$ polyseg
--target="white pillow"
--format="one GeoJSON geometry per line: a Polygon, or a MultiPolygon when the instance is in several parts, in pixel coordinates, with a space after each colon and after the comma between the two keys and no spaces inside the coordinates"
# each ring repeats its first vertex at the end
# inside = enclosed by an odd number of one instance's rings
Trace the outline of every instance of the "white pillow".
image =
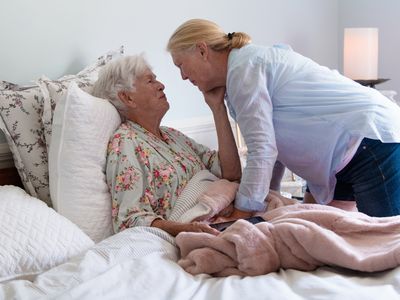
{"type": "Polygon", "coordinates": [[[119,114],[112,104],[106,100],[95,97],[83,91],[73,82],[69,87],[66,96],[60,100],[55,109],[52,128],[52,135],[49,153],[49,165],[50,191],[53,207],[62,215],[68,218],[77,225],[96,242],[100,241],[112,234],[111,199],[105,176],[107,146],[110,138],[121,122],[119,114]]]}
{"type": "Polygon", "coordinates": [[[74,224],[51,209],[42,201],[29,195],[20,188],[13,186],[0,186],[0,282],[17,278],[30,279],[35,275],[67,261],[68,259],[85,251],[93,245],[93,241],[74,224]]]}
{"type": "Polygon", "coordinates": [[[88,66],[75,75],[66,75],[56,80],[52,80],[43,75],[37,82],[42,91],[44,100],[42,120],[44,129],[44,134],[46,142],[46,146],[49,147],[51,140],[51,129],[54,109],[59,100],[64,97],[71,82],[77,83],[80,88],[90,93],[96,80],[97,80],[99,71],[107,64],[111,61],[120,58],[124,53],[124,48],[122,45],[120,48],[110,51],[98,58],[96,62],[88,66]]]}

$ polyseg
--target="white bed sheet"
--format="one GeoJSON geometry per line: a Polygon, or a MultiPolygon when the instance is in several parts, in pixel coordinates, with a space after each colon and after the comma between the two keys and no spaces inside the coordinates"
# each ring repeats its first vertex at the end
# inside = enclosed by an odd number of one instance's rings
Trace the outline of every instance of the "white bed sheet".
{"type": "Polygon", "coordinates": [[[16,280],[0,284],[0,299],[168,299],[274,299],[364,299],[400,299],[400,268],[384,272],[368,274],[326,267],[310,272],[304,272],[293,270],[283,270],[265,275],[253,277],[232,276],[224,278],[213,278],[207,275],[193,276],[187,273],[176,263],[178,252],[173,238],[162,231],[154,228],[139,227],[126,230],[99,243],[83,254],[36,277],[35,281],[16,280]]]}

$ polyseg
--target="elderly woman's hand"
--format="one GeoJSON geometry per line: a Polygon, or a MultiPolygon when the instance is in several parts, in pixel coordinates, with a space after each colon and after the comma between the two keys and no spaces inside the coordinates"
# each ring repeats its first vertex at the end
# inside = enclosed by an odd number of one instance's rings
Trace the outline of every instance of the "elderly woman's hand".
{"type": "Polygon", "coordinates": [[[203,93],[205,100],[205,101],[209,106],[212,111],[218,110],[219,108],[224,107],[225,86],[221,87],[217,87],[209,91],[203,93]]]}
{"type": "Polygon", "coordinates": [[[184,231],[191,232],[204,232],[209,233],[214,235],[218,235],[220,233],[218,230],[211,227],[208,224],[199,222],[193,222],[188,224],[184,231]]]}
{"type": "Polygon", "coordinates": [[[150,226],[159,228],[165,231],[174,236],[175,236],[181,232],[204,232],[209,233],[214,235],[218,235],[219,231],[211,227],[207,224],[199,222],[185,223],[178,222],[167,220],[159,219],[155,219],[150,226]]]}

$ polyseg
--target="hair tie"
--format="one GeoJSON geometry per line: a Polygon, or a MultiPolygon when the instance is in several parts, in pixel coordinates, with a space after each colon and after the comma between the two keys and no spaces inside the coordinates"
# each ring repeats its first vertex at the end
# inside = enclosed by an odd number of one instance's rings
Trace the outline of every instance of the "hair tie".
{"type": "Polygon", "coordinates": [[[229,33],[227,34],[228,40],[232,40],[233,36],[234,36],[235,32],[231,32],[233,33],[229,33]]]}

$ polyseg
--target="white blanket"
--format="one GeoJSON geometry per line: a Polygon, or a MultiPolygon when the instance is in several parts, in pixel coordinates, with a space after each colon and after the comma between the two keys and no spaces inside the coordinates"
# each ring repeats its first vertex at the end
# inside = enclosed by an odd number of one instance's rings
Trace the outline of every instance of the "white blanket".
{"type": "Polygon", "coordinates": [[[172,238],[168,238],[161,230],[139,227],[126,230],[101,242],[85,253],[68,262],[40,275],[32,282],[24,280],[13,281],[0,285],[0,299],[169,299],[219,299],[223,300],[246,299],[363,299],[398,299],[400,292],[400,269],[380,273],[368,274],[324,268],[311,272],[304,272],[292,270],[282,270],[266,275],[251,277],[232,276],[225,278],[213,278],[206,275],[193,276],[181,269],[176,262],[178,251],[172,238]]]}

